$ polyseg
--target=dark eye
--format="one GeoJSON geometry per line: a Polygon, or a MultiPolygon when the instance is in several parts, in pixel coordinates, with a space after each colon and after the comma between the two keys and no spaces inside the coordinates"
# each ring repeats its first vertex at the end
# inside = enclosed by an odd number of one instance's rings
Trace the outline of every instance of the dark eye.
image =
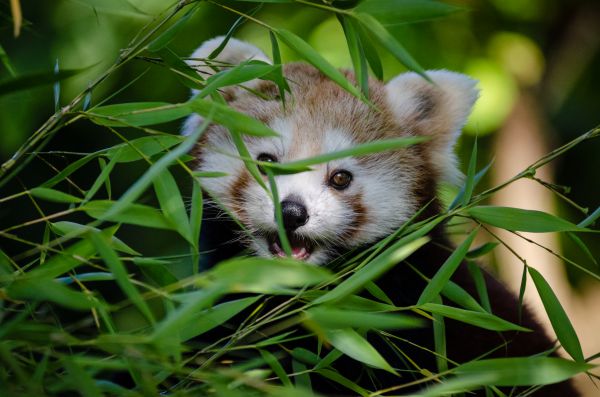
{"type": "Polygon", "coordinates": [[[329,185],[338,190],[342,190],[347,188],[350,184],[352,180],[352,175],[350,172],[344,170],[336,171],[331,175],[329,181],[329,185]]]}
{"type": "MultiPolygon", "coordinates": [[[[257,161],[272,163],[277,162],[277,158],[274,156],[270,154],[264,153],[262,153],[257,156],[257,161]]],[[[266,175],[266,173],[264,169],[259,165],[258,167],[260,172],[264,175],[266,175]]]]}

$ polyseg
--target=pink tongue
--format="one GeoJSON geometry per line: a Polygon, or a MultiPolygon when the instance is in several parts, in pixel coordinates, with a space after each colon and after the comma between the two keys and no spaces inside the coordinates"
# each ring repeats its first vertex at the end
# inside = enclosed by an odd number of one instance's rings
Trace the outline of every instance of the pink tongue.
{"type": "Polygon", "coordinates": [[[303,254],[307,250],[303,247],[292,247],[292,255],[294,256],[298,256],[303,254]]]}

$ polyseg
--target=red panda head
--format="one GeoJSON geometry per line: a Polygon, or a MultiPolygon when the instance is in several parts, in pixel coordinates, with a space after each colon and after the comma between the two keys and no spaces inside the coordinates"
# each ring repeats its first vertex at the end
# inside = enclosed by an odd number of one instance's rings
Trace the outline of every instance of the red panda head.
{"type": "MultiPolygon", "coordinates": [[[[288,162],[344,149],[375,140],[397,137],[423,135],[431,138],[428,142],[398,150],[353,158],[349,157],[314,166],[311,171],[275,177],[281,202],[284,222],[294,258],[317,264],[325,263],[341,251],[379,240],[398,228],[425,203],[434,197],[437,182],[444,179],[456,180],[458,174],[453,147],[478,94],[473,80],[461,74],[445,71],[428,71],[434,85],[415,73],[404,73],[385,83],[375,80],[369,82],[369,98],[374,106],[370,106],[345,91],[313,67],[301,62],[284,66],[284,74],[291,89],[284,109],[275,85],[268,81],[253,81],[247,84],[261,95],[237,88],[229,88],[225,95],[231,107],[260,120],[278,132],[281,136],[264,138],[245,136],[244,141],[252,157],[264,161],[288,162]]],[[[203,188],[238,218],[249,231],[248,243],[259,256],[284,256],[278,239],[273,203],[268,194],[251,176],[241,160],[227,130],[219,125],[212,125],[205,133],[196,150],[199,170],[225,172],[228,176],[203,179],[203,188]]],[[[232,39],[219,58],[225,61],[238,61],[251,58],[268,59],[257,48],[232,39]]],[[[206,58],[222,40],[218,38],[205,43],[194,53],[193,58],[206,58]]],[[[188,133],[199,125],[201,118],[193,115],[186,122],[183,133],[188,133]]],[[[191,62],[202,73],[210,72],[206,68],[191,62]]],[[[344,72],[352,80],[352,73],[344,72]]]]}

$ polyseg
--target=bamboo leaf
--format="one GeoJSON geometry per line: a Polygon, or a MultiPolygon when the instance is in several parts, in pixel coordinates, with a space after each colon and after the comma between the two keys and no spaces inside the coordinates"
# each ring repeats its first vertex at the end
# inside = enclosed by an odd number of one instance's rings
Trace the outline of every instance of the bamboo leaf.
{"type": "Polygon", "coordinates": [[[330,307],[319,306],[309,309],[305,312],[307,321],[313,321],[319,324],[322,328],[329,329],[352,328],[385,329],[408,329],[420,327],[424,325],[420,319],[406,315],[386,313],[380,313],[350,310],[346,310],[330,307]]]}
{"type": "Polygon", "coordinates": [[[391,373],[396,374],[395,370],[389,364],[365,338],[352,329],[331,329],[325,330],[326,340],[337,349],[352,358],[367,365],[387,371],[391,373]]]}
{"type": "Polygon", "coordinates": [[[78,203],[82,201],[82,199],[66,193],[56,190],[50,188],[40,187],[35,188],[28,190],[32,196],[48,201],[56,202],[61,203],[78,203]]]}
{"type": "Polygon", "coordinates": [[[531,330],[509,322],[489,313],[483,312],[466,310],[434,303],[427,303],[418,307],[432,313],[439,314],[446,317],[482,328],[495,331],[511,331],[509,330],[530,332],[531,330]]]}
{"type": "Polygon", "coordinates": [[[339,300],[360,290],[369,282],[375,280],[401,261],[405,259],[411,254],[428,242],[428,238],[422,237],[401,245],[393,245],[375,258],[369,263],[360,269],[333,289],[315,300],[316,304],[339,300]]]}
{"type": "Polygon", "coordinates": [[[87,117],[97,124],[104,126],[119,127],[139,127],[164,123],[183,118],[192,113],[192,109],[185,103],[173,104],[162,102],[134,102],[109,105],[94,108],[82,113],[87,117]]]}
{"type": "Polygon", "coordinates": [[[33,277],[29,277],[18,280],[6,287],[6,293],[11,299],[18,300],[39,302],[40,301],[49,301],[73,310],[87,310],[99,306],[99,302],[81,292],[76,291],[53,279],[44,277],[33,277]]]}
{"type": "Polygon", "coordinates": [[[352,14],[362,25],[365,29],[371,33],[373,37],[397,59],[405,66],[409,69],[417,73],[427,80],[430,81],[426,74],[424,69],[417,62],[406,50],[386,29],[379,21],[370,15],[365,13],[356,12],[352,14]]]}
{"type": "Polygon", "coordinates": [[[480,222],[511,231],[519,231],[539,233],[548,232],[573,231],[587,231],[587,230],[555,216],[541,211],[521,209],[517,208],[493,206],[476,206],[465,211],[480,222]]]}
{"type": "Polygon", "coordinates": [[[196,97],[187,102],[187,106],[195,112],[205,117],[210,114],[215,122],[231,130],[235,130],[247,135],[260,136],[279,136],[276,132],[258,120],[247,115],[239,112],[227,106],[211,101],[196,97]]]}
{"type": "Polygon", "coordinates": [[[277,29],[275,32],[278,37],[288,46],[309,63],[316,67],[320,71],[336,83],[342,88],[358,98],[361,98],[361,94],[359,90],[351,84],[341,72],[333,66],[305,41],[290,31],[283,29],[277,29]]]}
{"type": "Polygon", "coordinates": [[[94,231],[89,234],[90,239],[96,248],[98,252],[114,276],[118,284],[122,290],[131,301],[135,305],[151,324],[155,323],[154,317],[149,307],[136,288],[129,279],[129,276],[119,257],[109,245],[105,236],[97,232],[94,231]]]}
{"type": "MultiPolygon", "coordinates": [[[[59,235],[78,234],[79,236],[83,236],[85,232],[92,231],[99,231],[101,230],[87,225],[78,224],[74,222],[64,221],[59,222],[51,223],[52,230],[59,235]]],[[[121,240],[114,236],[110,237],[111,242],[111,246],[118,251],[137,256],[141,255],[140,253],[130,247],[125,243],[121,240]]]]}
{"type": "Polygon", "coordinates": [[[500,386],[518,386],[541,385],[557,383],[568,379],[577,374],[593,368],[593,365],[569,361],[561,358],[553,357],[519,357],[517,358],[504,358],[488,359],[473,361],[459,366],[455,370],[458,375],[480,375],[495,374],[494,379],[487,382],[484,384],[500,386]]]}
{"type": "Polygon", "coordinates": [[[110,215],[110,211],[117,202],[109,200],[98,200],[96,201],[91,201],[82,206],[82,210],[91,217],[97,219],[140,226],[170,230],[176,230],[175,226],[163,215],[157,209],[147,206],[139,204],[130,204],[123,209],[118,215],[110,215]]]}
{"type": "Polygon", "coordinates": [[[166,168],[159,173],[153,182],[155,191],[163,214],[171,223],[174,229],[191,244],[195,244],[192,235],[190,224],[182,197],[176,182],[169,170],[166,168]]]}
{"type": "Polygon", "coordinates": [[[441,292],[463,260],[479,229],[474,229],[458,248],[450,255],[433,277],[421,294],[416,305],[421,305],[425,303],[430,302],[441,292]]]}
{"type": "Polygon", "coordinates": [[[534,283],[558,339],[563,347],[572,358],[579,362],[584,362],[584,357],[580,343],[572,324],[562,306],[550,286],[541,274],[535,268],[528,267],[529,273],[534,283]]]}
{"type": "Polygon", "coordinates": [[[221,325],[257,301],[259,297],[248,297],[227,302],[216,305],[208,309],[193,314],[189,320],[187,325],[179,330],[179,336],[181,341],[186,341],[203,334],[221,325]]]}

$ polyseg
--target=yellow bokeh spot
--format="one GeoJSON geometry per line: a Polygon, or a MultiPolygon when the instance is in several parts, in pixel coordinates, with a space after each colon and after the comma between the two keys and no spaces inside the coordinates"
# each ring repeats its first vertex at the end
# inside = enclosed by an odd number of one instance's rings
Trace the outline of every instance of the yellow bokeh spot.
{"type": "Polygon", "coordinates": [[[532,40],[525,36],[519,34],[506,32],[502,32],[494,35],[489,43],[489,54],[516,78],[520,85],[525,86],[532,86],[538,83],[542,76],[544,69],[544,58],[542,53],[538,46],[532,40]]]}
{"type": "Polygon", "coordinates": [[[315,28],[310,35],[309,42],[315,49],[319,53],[329,62],[334,66],[338,68],[351,68],[352,64],[343,30],[337,19],[332,17],[324,21],[315,28]]]}
{"type": "Polygon", "coordinates": [[[489,59],[474,59],[468,63],[465,72],[479,81],[480,96],[474,107],[473,111],[465,128],[465,132],[471,134],[484,135],[492,132],[499,128],[507,117],[513,106],[518,93],[517,85],[510,73],[504,70],[501,66],[489,59]]]}

